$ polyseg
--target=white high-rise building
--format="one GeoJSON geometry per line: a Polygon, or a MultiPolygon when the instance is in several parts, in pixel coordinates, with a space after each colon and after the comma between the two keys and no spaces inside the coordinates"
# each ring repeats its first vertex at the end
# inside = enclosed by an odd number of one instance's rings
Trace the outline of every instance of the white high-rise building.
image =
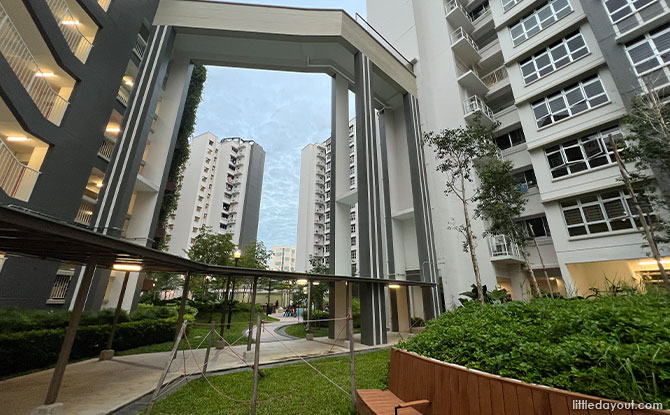
{"type": "MultiPolygon", "coordinates": [[[[331,138],[319,143],[309,144],[303,148],[301,157],[299,211],[296,261],[296,272],[307,272],[311,269],[310,258],[317,258],[323,265],[329,265],[329,261],[331,237],[330,216],[331,180],[331,138]]],[[[356,188],[355,139],[355,118],[349,122],[349,188],[353,195],[356,188]]],[[[351,251],[352,275],[357,275],[358,234],[357,229],[357,204],[355,203],[350,207],[351,216],[350,220],[351,230],[351,251]]]]}
{"type": "Polygon", "coordinates": [[[185,170],[178,206],[169,221],[168,230],[170,237],[169,252],[180,255],[185,255],[202,226],[207,226],[214,232],[231,234],[233,243],[239,246],[243,246],[255,240],[257,235],[265,156],[265,151],[258,143],[237,138],[224,138],[220,140],[212,133],[207,132],[193,138],[190,147],[190,157],[185,170]]]}
{"type": "MultiPolygon", "coordinates": [[[[630,108],[631,97],[652,88],[666,88],[670,83],[666,55],[670,47],[670,7],[666,1],[516,0],[367,0],[369,22],[414,65],[421,109],[421,126],[424,132],[464,126],[479,115],[486,124],[500,123],[496,139],[502,157],[513,162],[520,186],[527,191],[528,205],[519,220],[536,236],[526,249],[542,289],[569,294],[588,294],[591,287],[604,288],[608,280],[632,283],[660,283],[657,265],[648,259],[635,210],[622,184],[608,136],[620,140],[625,131],[622,118],[630,108]],[[547,282],[542,271],[542,261],[549,277],[547,282]]],[[[458,292],[469,290],[474,278],[470,255],[463,251],[463,239],[448,223],[464,223],[461,203],[444,194],[444,177],[434,170],[437,164],[433,149],[425,146],[424,151],[438,263],[447,305],[457,304],[458,292]]],[[[518,248],[501,236],[480,240],[477,250],[484,285],[506,287],[517,299],[528,293],[528,275],[518,248]]],[[[481,235],[486,225],[481,222],[475,223],[475,235],[481,235]]]]}
{"type": "Polygon", "coordinates": [[[296,246],[272,246],[269,268],[271,270],[291,272],[295,272],[296,268],[296,246]]]}

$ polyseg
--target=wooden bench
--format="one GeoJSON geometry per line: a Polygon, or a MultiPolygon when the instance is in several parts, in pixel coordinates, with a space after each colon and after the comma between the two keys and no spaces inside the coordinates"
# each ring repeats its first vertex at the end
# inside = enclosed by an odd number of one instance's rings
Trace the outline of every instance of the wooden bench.
{"type": "Polygon", "coordinates": [[[423,415],[413,407],[420,407],[431,403],[427,400],[418,400],[406,402],[397,397],[391,390],[368,389],[357,389],[357,410],[360,415],[423,415]]]}

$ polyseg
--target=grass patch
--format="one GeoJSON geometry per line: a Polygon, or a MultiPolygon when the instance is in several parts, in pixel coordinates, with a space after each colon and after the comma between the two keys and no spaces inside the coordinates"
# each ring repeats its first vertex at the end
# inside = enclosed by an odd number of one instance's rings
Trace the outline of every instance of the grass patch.
{"type": "MultiPolygon", "coordinates": [[[[298,323],[286,327],[285,331],[288,335],[301,338],[306,338],[306,327],[305,323],[298,323]]],[[[312,332],[314,337],[324,337],[328,336],[328,327],[312,327],[312,332]]],[[[360,333],[360,327],[354,327],[354,333],[360,333]]]]}
{"type": "MultiPolygon", "coordinates": [[[[231,328],[224,330],[224,338],[233,345],[246,344],[246,337],[242,337],[243,331],[248,328],[249,314],[248,312],[237,311],[232,313],[231,328]],[[247,323],[247,325],[243,324],[238,323],[247,323]]],[[[174,343],[170,340],[169,342],[159,343],[116,352],[115,355],[120,356],[139,354],[145,353],[166,352],[171,350],[174,343]]],[[[192,347],[195,348],[203,339],[209,331],[209,327],[203,326],[189,326],[188,337],[192,347]]],[[[206,312],[201,312],[196,315],[195,321],[198,323],[206,323],[210,322],[210,313],[206,312]]],[[[211,319],[218,332],[221,313],[213,313],[211,319]]],[[[180,343],[179,350],[184,350],[188,349],[188,343],[183,339],[180,343]]],[[[278,319],[268,316],[263,315],[263,322],[278,321],[278,319]]],[[[200,348],[206,348],[209,340],[205,340],[200,346],[200,348]]],[[[213,342],[214,345],[219,338],[215,336],[213,342]]]]}
{"type": "Polygon", "coordinates": [[[529,303],[513,302],[496,306],[473,303],[442,315],[428,324],[426,330],[400,344],[400,348],[443,361],[525,381],[622,401],[651,402],[662,402],[665,407],[670,407],[670,309],[670,295],[653,293],[603,297],[593,300],[537,299],[529,303]]]}
{"type": "MultiPolygon", "coordinates": [[[[266,376],[259,381],[259,404],[256,413],[260,415],[284,415],[307,414],[314,415],[351,414],[351,402],[350,398],[302,362],[268,369],[263,369],[266,376]]],[[[185,386],[156,404],[152,413],[161,414],[217,414],[238,415],[249,414],[249,405],[231,401],[220,396],[201,378],[185,386]]],[[[356,380],[358,388],[385,388],[388,376],[389,349],[356,355],[356,380]]],[[[253,378],[251,370],[208,378],[219,390],[237,400],[250,401],[253,378]]],[[[309,362],[348,392],[349,390],[349,357],[336,357],[316,360],[309,362]]]]}

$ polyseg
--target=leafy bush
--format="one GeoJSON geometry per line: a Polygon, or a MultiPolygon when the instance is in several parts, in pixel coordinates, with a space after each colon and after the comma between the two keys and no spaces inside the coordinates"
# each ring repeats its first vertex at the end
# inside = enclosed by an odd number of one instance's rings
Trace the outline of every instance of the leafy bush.
{"type": "MultiPolygon", "coordinates": [[[[0,334],[0,348],[3,352],[0,356],[0,376],[6,376],[12,374],[48,366],[55,363],[58,357],[65,333],[65,328],[46,329],[0,334]]],[[[173,341],[177,317],[125,322],[118,325],[113,346],[114,350],[125,350],[145,345],[173,341]]],[[[80,327],[77,332],[71,355],[72,360],[97,356],[105,346],[112,325],[93,325],[80,327]]],[[[184,316],[190,320],[193,316],[184,316]]]]}
{"type": "MultiPolygon", "coordinates": [[[[311,320],[326,320],[330,319],[329,312],[322,311],[318,310],[314,310],[311,316],[311,320]]],[[[327,328],[329,325],[329,321],[316,321],[311,323],[311,327],[322,327],[327,328]]],[[[307,321],[307,310],[302,310],[302,318],[307,321]]]]}
{"type": "Polygon", "coordinates": [[[402,343],[398,346],[422,355],[515,379],[623,401],[662,402],[665,407],[670,407],[670,296],[659,294],[635,294],[624,296],[609,296],[592,300],[538,299],[525,303],[516,301],[494,306],[469,303],[428,323],[426,330],[402,343]]]}
{"type": "MultiPolygon", "coordinates": [[[[498,304],[508,302],[512,300],[511,294],[508,293],[506,289],[497,289],[492,291],[488,291],[487,286],[483,284],[482,289],[486,303],[491,304],[498,304]]],[[[467,298],[459,298],[459,301],[463,304],[472,301],[478,301],[478,295],[477,286],[473,283],[470,291],[463,292],[459,294],[467,298]]]]}

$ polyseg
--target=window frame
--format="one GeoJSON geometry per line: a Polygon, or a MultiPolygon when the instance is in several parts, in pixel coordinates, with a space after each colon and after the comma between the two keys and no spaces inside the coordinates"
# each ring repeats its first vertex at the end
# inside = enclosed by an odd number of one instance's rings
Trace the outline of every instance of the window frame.
{"type": "Polygon", "coordinates": [[[612,12],[611,13],[609,9],[606,4],[607,0],[603,1],[603,6],[609,18],[613,25],[616,25],[625,19],[629,17],[638,13],[645,8],[650,6],[655,3],[660,2],[657,0],[652,0],[643,5],[642,7],[638,8],[635,5],[636,0],[625,0],[626,4],[612,12]],[[631,12],[622,17],[615,20],[612,15],[621,10],[627,7],[631,7],[631,12]]]}
{"type": "Polygon", "coordinates": [[[569,35],[564,37],[559,41],[552,44],[524,60],[518,63],[524,85],[527,86],[544,78],[559,70],[584,57],[589,55],[591,52],[582,33],[579,30],[569,35]],[[569,61],[559,66],[556,65],[557,60],[552,52],[558,49],[563,46],[567,52],[561,59],[568,57],[569,61]],[[581,38],[584,45],[574,51],[570,51],[569,42],[577,38],[581,38]],[[545,54],[549,61],[547,65],[540,67],[538,65],[538,60],[545,54]],[[525,75],[523,67],[529,64],[533,64],[534,69],[529,76],[525,75]],[[575,54],[583,50],[587,51],[583,54],[573,58],[575,54]],[[552,68],[547,72],[542,75],[542,71],[547,68],[552,68]],[[536,75],[536,78],[529,80],[530,75],[536,75]]]}
{"type": "Polygon", "coordinates": [[[536,123],[538,130],[551,126],[563,120],[572,118],[582,113],[605,104],[611,102],[604,85],[600,73],[596,75],[586,78],[555,93],[544,97],[531,103],[531,107],[536,123]],[[594,84],[599,84],[601,92],[593,96],[587,96],[586,89],[594,84]],[[543,106],[547,113],[539,119],[536,110],[543,106]],[[590,102],[601,97],[605,97],[604,101],[593,104],[590,102]],[[571,103],[570,100],[576,98],[576,92],[580,93],[581,99],[571,103]],[[549,124],[544,124],[548,117],[552,120],[549,124]],[[579,109],[580,104],[583,108],[579,109]]]}
{"type": "Polygon", "coordinates": [[[668,49],[661,51],[658,48],[655,39],[665,34],[670,35],[670,24],[666,23],[660,27],[645,33],[641,36],[632,41],[625,44],[623,49],[626,51],[626,55],[634,71],[638,78],[645,76],[664,68],[670,66],[670,58],[666,62],[662,56],[670,54],[670,42],[668,49]],[[633,59],[633,57],[630,52],[633,49],[642,45],[647,43],[653,52],[653,55],[644,59],[637,63],[633,59]],[[659,61],[659,65],[641,72],[638,72],[637,66],[651,61],[654,60],[659,61]]]}
{"type": "Polygon", "coordinates": [[[569,0],[551,0],[537,8],[514,24],[509,26],[510,35],[513,47],[517,47],[555,23],[562,19],[574,11],[573,7],[569,0]],[[541,13],[547,8],[551,9],[551,14],[543,18],[540,17],[541,13]],[[553,6],[559,2],[565,2],[566,6],[558,10],[553,6]],[[515,36],[513,33],[517,27],[522,29],[520,36],[515,36]],[[558,15],[566,10],[565,14],[558,15]],[[530,23],[527,27],[525,23],[530,23]]]}

